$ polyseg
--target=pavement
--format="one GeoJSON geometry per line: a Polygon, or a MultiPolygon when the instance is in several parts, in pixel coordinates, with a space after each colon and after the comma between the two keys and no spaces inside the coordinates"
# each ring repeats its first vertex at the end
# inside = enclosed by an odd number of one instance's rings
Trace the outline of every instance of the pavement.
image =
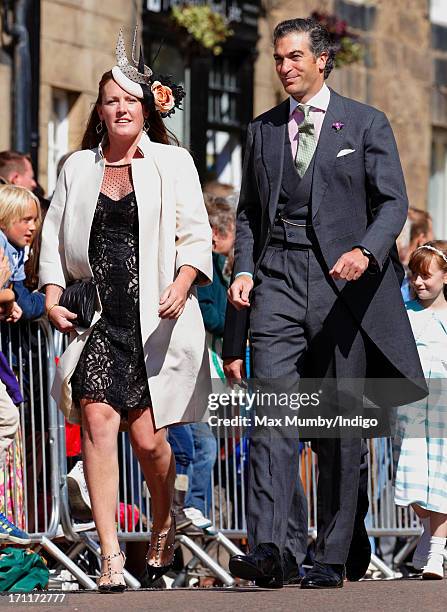
{"type": "Polygon", "coordinates": [[[77,593],[69,592],[62,603],[59,590],[59,602],[47,603],[43,600],[32,604],[20,599],[15,603],[8,594],[0,597],[0,609],[4,604],[10,610],[27,610],[34,608],[44,612],[49,612],[57,610],[87,612],[115,611],[176,612],[260,612],[266,610],[274,612],[286,612],[306,610],[313,612],[367,612],[371,611],[416,612],[444,612],[447,608],[447,581],[424,581],[420,579],[400,579],[398,580],[376,580],[346,583],[342,589],[312,591],[302,590],[297,586],[289,586],[279,590],[269,590],[250,587],[197,589],[149,590],[127,591],[120,594],[102,594],[85,591],[77,593]]]}

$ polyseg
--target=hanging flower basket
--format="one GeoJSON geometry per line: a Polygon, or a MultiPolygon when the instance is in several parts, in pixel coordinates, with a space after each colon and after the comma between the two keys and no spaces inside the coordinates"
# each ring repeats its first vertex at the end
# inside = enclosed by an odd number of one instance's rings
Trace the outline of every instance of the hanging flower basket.
{"type": "Polygon", "coordinates": [[[225,16],[215,11],[209,5],[185,5],[172,7],[171,17],[176,25],[186,30],[192,39],[198,43],[204,48],[211,51],[215,55],[222,53],[222,44],[235,33],[229,28],[228,21],[225,16]]]}
{"type": "Polygon", "coordinates": [[[358,37],[349,30],[347,22],[340,19],[335,15],[314,11],[310,16],[326,27],[330,34],[336,53],[335,66],[339,67],[352,64],[361,61],[364,56],[364,46],[359,42],[358,37]]]}

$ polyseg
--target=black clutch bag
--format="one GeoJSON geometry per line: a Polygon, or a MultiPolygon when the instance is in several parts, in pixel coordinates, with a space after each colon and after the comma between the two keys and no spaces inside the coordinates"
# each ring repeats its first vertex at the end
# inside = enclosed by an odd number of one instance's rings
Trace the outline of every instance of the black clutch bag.
{"type": "Polygon", "coordinates": [[[80,326],[86,328],[90,327],[95,312],[97,292],[93,281],[83,281],[79,280],[72,283],[64,290],[60,299],[59,305],[64,307],[70,311],[77,314],[76,323],[80,326]]]}

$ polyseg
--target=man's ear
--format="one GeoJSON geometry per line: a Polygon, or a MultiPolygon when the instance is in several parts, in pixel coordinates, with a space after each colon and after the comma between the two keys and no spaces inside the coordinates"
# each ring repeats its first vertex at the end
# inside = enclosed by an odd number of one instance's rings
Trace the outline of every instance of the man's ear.
{"type": "Polygon", "coordinates": [[[322,71],[325,69],[327,61],[328,61],[329,55],[327,52],[324,52],[320,54],[320,55],[317,59],[317,64],[318,68],[322,71]]]}
{"type": "Polygon", "coordinates": [[[19,177],[19,173],[15,171],[16,172],[12,172],[9,177],[9,183],[14,185],[17,184],[17,180],[19,177]]]}

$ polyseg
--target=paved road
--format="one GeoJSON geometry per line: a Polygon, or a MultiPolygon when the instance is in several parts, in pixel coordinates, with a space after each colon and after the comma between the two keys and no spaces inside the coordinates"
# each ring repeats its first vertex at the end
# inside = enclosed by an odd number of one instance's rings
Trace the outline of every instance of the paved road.
{"type": "Polygon", "coordinates": [[[358,583],[347,583],[343,589],[315,591],[302,590],[297,587],[286,587],[277,591],[252,588],[218,589],[181,589],[161,591],[140,590],[116,594],[104,595],[90,592],[68,593],[63,604],[56,604],[49,606],[43,604],[25,605],[21,603],[13,604],[0,597],[0,609],[4,605],[10,610],[27,610],[31,608],[44,612],[51,612],[57,610],[88,612],[126,612],[130,611],[159,612],[253,612],[268,610],[272,612],[287,612],[307,610],[314,612],[366,612],[379,610],[385,612],[444,612],[447,608],[447,581],[394,580],[392,581],[365,581],[358,583]]]}

